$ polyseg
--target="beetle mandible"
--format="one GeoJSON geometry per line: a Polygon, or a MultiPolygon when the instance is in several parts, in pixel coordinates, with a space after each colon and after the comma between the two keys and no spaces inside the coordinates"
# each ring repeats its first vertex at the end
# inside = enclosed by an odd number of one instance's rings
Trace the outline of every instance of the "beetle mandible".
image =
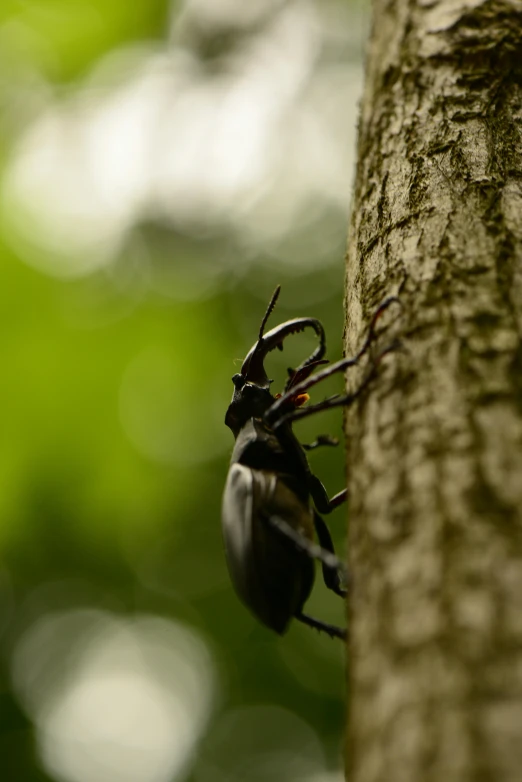
{"type": "Polygon", "coordinates": [[[224,422],[233,431],[235,442],[222,502],[222,524],[227,564],[233,585],[241,600],[264,625],[280,634],[286,631],[292,617],[333,637],[346,638],[346,631],[311,617],[302,611],[314,583],[314,559],[321,560],[325,585],[341,597],[346,595],[344,567],[335,554],[330,532],[320,514],[327,514],[346,499],[346,489],[329,498],[322,483],[311,471],[305,451],[323,445],[338,444],[333,438],[322,436],[309,446],[300,444],[291,428],[294,421],[333,407],[349,405],[362,393],[374,376],[378,362],[387,353],[396,348],[396,343],[391,343],[372,360],[370,369],[353,393],[333,396],[315,404],[303,407],[308,400],[307,390],[329,376],[356,365],[375,340],[375,326],[380,315],[397,297],[389,297],[375,310],[365,342],[354,357],[346,358],[315,372],[319,366],[328,363],[324,358],[326,348],[324,328],[319,320],[307,317],[286,321],[265,334],[264,329],[281,290],[278,285],[263,317],[257,341],[244,359],[240,373],[233,375],[234,392],[224,422]],[[282,394],[273,397],[264,364],[267,354],[276,348],[282,350],[285,337],[312,328],[319,338],[318,347],[294,370],[288,369],[288,380],[282,394]],[[320,544],[314,543],[314,530],[320,544]]]}

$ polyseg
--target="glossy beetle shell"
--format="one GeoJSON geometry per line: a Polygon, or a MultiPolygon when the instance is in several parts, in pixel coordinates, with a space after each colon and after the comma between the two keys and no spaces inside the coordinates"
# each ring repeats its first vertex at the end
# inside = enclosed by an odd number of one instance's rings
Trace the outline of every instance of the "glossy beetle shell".
{"type": "Polygon", "coordinates": [[[311,509],[286,485],[279,475],[268,470],[256,469],[237,463],[232,463],[224,491],[222,510],[223,534],[228,567],[233,584],[242,601],[262,623],[280,634],[284,633],[292,617],[301,610],[311,591],[314,579],[314,564],[309,555],[296,549],[295,545],[271,526],[268,519],[272,516],[283,520],[307,539],[313,538],[313,517],[311,509]]]}

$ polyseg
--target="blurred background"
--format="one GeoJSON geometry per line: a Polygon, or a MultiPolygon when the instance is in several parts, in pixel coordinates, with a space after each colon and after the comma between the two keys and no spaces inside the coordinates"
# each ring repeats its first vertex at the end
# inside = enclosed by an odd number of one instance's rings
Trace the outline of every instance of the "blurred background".
{"type": "MultiPolygon", "coordinates": [[[[231,378],[256,337],[264,310],[277,283],[283,290],[269,325],[307,314],[324,320],[330,359],[341,357],[343,260],[355,148],[355,126],[367,17],[365,0],[2,0],[0,7],[0,338],[2,363],[0,441],[0,745],[2,776],[7,782],[245,782],[341,782],[345,666],[342,645],[295,623],[282,639],[257,624],[231,591],[222,550],[219,506],[234,437],[222,422],[232,394],[231,378]]],[[[344,485],[343,448],[313,452],[312,466],[332,494],[344,485]]],[[[270,358],[269,369],[281,389],[287,366],[300,362],[315,342],[301,334],[270,358]]],[[[343,603],[321,586],[319,576],[308,612],[327,621],[344,624],[343,603]]],[[[336,411],[301,425],[298,434],[306,442],[323,432],[340,435],[342,414],[336,411]]],[[[346,512],[339,510],[328,521],[342,555],[346,512]]]]}

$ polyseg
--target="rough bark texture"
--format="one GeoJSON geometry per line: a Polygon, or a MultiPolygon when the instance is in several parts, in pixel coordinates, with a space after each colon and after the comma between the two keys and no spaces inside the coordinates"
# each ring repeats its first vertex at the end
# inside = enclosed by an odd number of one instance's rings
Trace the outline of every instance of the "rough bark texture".
{"type": "Polygon", "coordinates": [[[399,326],[406,352],[386,357],[376,382],[357,409],[348,412],[351,566],[355,583],[350,605],[348,769],[349,782],[520,782],[522,778],[522,0],[474,0],[375,0],[359,138],[359,158],[347,263],[347,352],[352,354],[373,309],[384,296],[398,291],[404,306],[399,326]]]}

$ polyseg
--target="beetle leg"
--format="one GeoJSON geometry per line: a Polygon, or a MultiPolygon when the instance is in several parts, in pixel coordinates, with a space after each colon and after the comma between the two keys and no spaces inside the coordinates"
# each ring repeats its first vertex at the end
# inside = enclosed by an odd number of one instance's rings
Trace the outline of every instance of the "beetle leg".
{"type": "Polygon", "coordinates": [[[325,514],[330,513],[347,499],[347,489],[343,489],[331,498],[328,497],[325,487],[317,476],[310,472],[307,474],[307,485],[314,503],[318,511],[325,514]]]}
{"type": "Polygon", "coordinates": [[[330,446],[334,447],[339,445],[339,441],[338,438],[328,435],[319,435],[315,441],[309,444],[301,444],[302,448],[308,451],[313,450],[319,447],[324,446],[330,446]]]}
{"type": "MultiPolygon", "coordinates": [[[[348,591],[342,582],[340,575],[340,569],[327,566],[323,561],[322,566],[323,579],[326,587],[342,597],[346,596],[348,591]]],[[[321,547],[325,550],[335,554],[333,542],[328,528],[323,519],[314,511],[314,524],[321,547]]]]}
{"type": "Polygon", "coordinates": [[[321,632],[324,632],[332,638],[338,638],[342,640],[347,640],[347,630],[333,625],[331,625],[315,619],[301,612],[295,615],[295,618],[307,625],[321,632]]]}
{"type": "Polygon", "coordinates": [[[330,511],[336,508],[347,500],[347,489],[343,489],[336,494],[331,498],[329,500],[329,507],[330,511]]]}
{"type": "Polygon", "coordinates": [[[279,516],[272,515],[265,517],[269,524],[282,535],[291,541],[297,549],[305,553],[311,558],[319,560],[328,570],[345,571],[345,566],[332,551],[319,546],[305,537],[297,531],[287,522],[279,516]]]}
{"type": "MultiPolygon", "coordinates": [[[[376,375],[378,363],[385,355],[398,349],[401,344],[398,340],[394,341],[381,351],[373,363],[371,369],[355,391],[344,395],[337,394],[327,398],[320,402],[305,408],[296,409],[273,421],[274,409],[281,399],[278,399],[267,412],[270,424],[275,431],[285,424],[297,421],[319,412],[341,406],[349,406],[361,395],[376,375]]],[[[346,359],[330,366],[328,369],[333,371],[326,375],[327,369],[315,375],[308,380],[316,379],[321,380],[333,373],[344,370],[347,365],[352,366],[353,360],[346,359]]]]}
{"type": "MultiPolygon", "coordinates": [[[[265,414],[266,421],[275,428],[279,427],[283,421],[292,421],[310,414],[301,409],[278,418],[278,414],[282,411],[291,398],[304,393],[310,388],[325,379],[338,372],[344,371],[358,364],[360,360],[368,351],[377,337],[376,328],[377,321],[385,310],[393,303],[402,304],[397,297],[391,296],[384,300],[374,313],[370,325],[367,336],[358,352],[352,357],[342,359],[299,382],[277,399],[265,414]]],[[[327,401],[339,399],[338,395],[318,404],[305,409],[313,412],[347,403],[340,402],[324,406],[327,401]]],[[[399,347],[398,341],[394,341],[392,345],[382,351],[372,363],[374,367],[386,353],[399,347]]]]}

